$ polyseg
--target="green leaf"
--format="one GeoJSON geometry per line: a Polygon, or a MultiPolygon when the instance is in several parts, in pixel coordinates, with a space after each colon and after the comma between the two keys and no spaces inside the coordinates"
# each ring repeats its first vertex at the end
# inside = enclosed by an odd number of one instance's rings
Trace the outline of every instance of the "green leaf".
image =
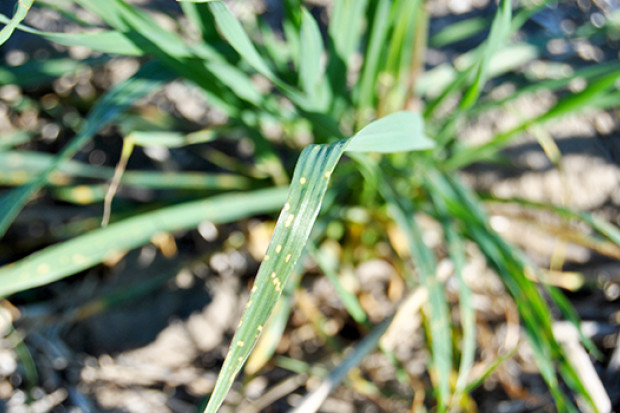
{"type": "Polygon", "coordinates": [[[422,232],[416,222],[414,209],[408,200],[396,196],[390,187],[390,183],[384,180],[380,188],[383,196],[387,201],[389,213],[407,237],[410,251],[419,273],[422,283],[428,292],[429,300],[430,333],[432,360],[432,367],[435,371],[436,375],[438,393],[437,398],[438,404],[437,408],[440,413],[446,410],[450,397],[450,377],[452,369],[452,345],[449,312],[449,307],[444,293],[443,286],[436,276],[436,261],[433,251],[424,244],[422,232]]]}
{"type": "Polygon", "coordinates": [[[137,100],[154,91],[165,82],[173,78],[169,72],[155,62],[142,67],[134,76],[113,88],[102,97],[89,113],[84,129],[68,143],[56,157],[53,163],[31,183],[15,189],[0,197],[0,238],[4,235],[16,216],[32,196],[46,185],[49,176],[56,168],[71,157],[104,126],[113,121],[118,115],[129,107],[137,100]]]}
{"type": "Polygon", "coordinates": [[[530,343],[537,365],[553,396],[559,411],[575,411],[572,403],[562,390],[555,369],[555,364],[562,372],[564,381],[587,400],[591,401],[591,397],[586,392],[573,368],[569,364],[564,353],[554,338],[552,330],[552,319],[550,309],[541,295],[535,283],[526,277],[526,271],[533,267],[521,251],[511,246],[489,227],[487,217],[473,194],[456,177],[442,176],[440,185],[434,186],[444,199],[451,215],[458,217],[463,223],[469,236],[477,244],[489,263],[495,270],[514,299],[530,343]]]}
{"type": "Polygon", "coordinates": [[[347,151],[352,152],[379,152],[386,153],[403,151],[422,150],[434,148],[435,143],[424,135],[424,124],[420,115],[409,111],[401,111],[379,119],[373,122],[364,128],[354,136],[347,147],[347,151]]]}
{"type": "Polygon", "coordinates": [[[487,74],[491,58],[505,41],[510,31],[510,24],[512,13],[512,8],[510,0],[501,0],[498,10],[493,20],[490,32],[481,54],[481,58],[478,64],[476,75],[473,83],[466,92],[460,104],[460,108],[467,108],[473,105],[477,100],[487,79],[487,74]]]}
{"type": "Polygon", "coordinates": [[[245,60],[258,72],[273,81],[276,77],[259,54],[239,22],[228,9],[226,5],[221,1],[209,1],[208,6],[214,17],[218,28],[224,37],[239,54],[245,60]]]}
{"type": "Polygon", "coordinates": [[[458,406],[461,397],[467,394],[468,379],[475,360],[476,346],[476,316],[472,300],[472,293],[465,281],[463,274],[466,262],[465,243],[458,231],[454,222],[450,219],[446,203],[438,194],[442,192],[434,186],[441,185],[441,181],[436,172],[432,171],[427,174],[426,186],[437,211],[445,233],[449,255],[454,267],[454,272],[459,282],[459,305],[463,335],[461,347],[461,357],[458,375],[454,391],[454,397],[449,407],[458,406]]]}
{"type": "Polygon", "coordinates": [[[343,0],[334,2],[331,20],[328,29],[328,33],[330,41],[329,45],[328,54],[330,57],[327,69],[327,76],[329,79],[331,89],[331,93],[336,99],[336,113],[340,114],[349,98],[346,86],[347,84],[347,76],[349,65],[349,60],[359,45],[363,34],[363,26],[368,0],[343,0]]]}
{"type": "Polygon", "coordinates": [[[430,46],[438,48],[461,41],[477,34],[483,31],[489,27],[489,19],[482,17],[473,17],[465,20],[453,23],[449,25],[431,37],[429,42],[430,46]]]}
{"type": "Polygon", "coordinates": [[[615,83],[620,79],[620,70],[616,70],[592,81],[584,90],[576,94],[570,95],[561,99],[548,111],[532,119],[528,119],[512,129],[496,136],[488,142],[478,146],[466,148],[454,153],[452,157],[446,161],[445,166],[449,169],[458,169],[477,161],[488,159],[495,154],[501,149],[506,146],[509,141],[520,133],[532,126],[540,125],[544,123],[577,111],[585,110],[592,106],[596,106],[599,100],[604,99],[614,88],[615,83]]]}
{"type": "Polygon", "coordinates": [[[375,90],[377,83],[378,68],[381,62],[382,51],[384,48],[384,43],[388,33],[390,9],[392,5],[392,0],[380,0],[377,4],[373,14],[373,20],[365,55],[359,88],[359,92],[358,105],[360,109],[367,110],[372,107],[372,104],[375,97],[375,90]]]}
{"type": "Polygon", "coordinates": [[[95,58],[82,60],[77,60],[66,58],[53,58],[42,60],[29,60],[22,64],[17,66],[10,66],[0,67],[0,85],[12,84],[27,87],[48,84],[54,79],[61,76],[75,73],[82,69],[101,64],[110,59],[106,57],[95,58]]]}
{"type": "Polygon", "coordinates": [[[30,8],[34,2],[34,0],[18,0],[16,5],[16,9],[14,14],[10,21],[6,22],[5,27],[0,30],[0,45],[6,42],[19,24],[20,22],[24,20],[30,8]]]}
{"type": "Polygon", "coordinates": [[[17,262],[0,268],[0,296],[4,297],[17,292],[59,280],[100,263],[107,257],[122,253],[147,243],[157,234],[195,228],[200,222],[208,220],[214,223],[225,223],[259,214],[271,212],[282,205],[286,190],[281,188],[272,188],[252,192],[214,196],[208,199],[181,204],[132,217],[74,238],[68,241],[48,247],[17,262]]]}
{"type": "Polygon", "coordinates": [[[318,107],[325,107],[328,101],[321,97],[326,97],[327,87],[321,62],[324,51],[323,40],[318,25],[313,17],[307,9],[303,8],[300,38],[302,52],[300,57],[299,72],[300,81],[302,88],[306,93],[311,101],[318,107]]]}
{"type": "Polygon", "coordinates": [[[351,138],[324,145],[310,145],[303,150],[298,160],[289,190],[288,199],[282,210],[264,259],[259,268],[249,301],[226,358],[205,412],[214,413],[219,409],[234,380],[252,351],[296,263],[301,256],[317,216],[327,188],[331,174],[340,158],[349,145],[360,151],[362,147],[374,151],[379,147],[383,152],[404,150],[403,148],[429,147],[427,140],[423,135],[414,134],[422,131],[420,115],[395,113],[372,123],[351,138]],[[372,144],[372,139],[390,142],[387,146],[372,144]],[[376,128],[376,123],[387,127],[383,134],[376,128]],[[394,124],[408,131],[404,135],[394,124]]]}
{"type": "MultiPolygon", "coordinates": [[[[145,171],[128,171],[123,174],[121,183],[138,187],[158,189],[187,189],[194,190],[223,189],[234,190],[249,188],[250,182],[246,177],[232,174],[213,174],[198,172],[167,172],[145,171]]],[[[24,151],[0,151],[0,184],[15,185],[36,181],[37,177],[45,173],[55,161],[54,156],[44,153],[24,151]]],[[[68,177],[75,177],[105,180],[110,180],[114,175],[114,169],[107,167],[97,167],[80,162],[69,160],[59,165],[49,179],[51,184],[58,184],[68,177]]]]}
{"type": "MultiPolygon", "coordinates": [[[[45,32],[21,24],[15,27],[24,32],[34,34],[43,38],[49,41],[68,46],[81,46],[104,53],[109,53],[132,56],[143,56],[145,52],[128,39],[126,35],[120,32],[112,31],[104,31],[88,33],[63,33],[45,32]]],[[[8,18],[0,13],[0,22],[7,22],[8,18]]]]}

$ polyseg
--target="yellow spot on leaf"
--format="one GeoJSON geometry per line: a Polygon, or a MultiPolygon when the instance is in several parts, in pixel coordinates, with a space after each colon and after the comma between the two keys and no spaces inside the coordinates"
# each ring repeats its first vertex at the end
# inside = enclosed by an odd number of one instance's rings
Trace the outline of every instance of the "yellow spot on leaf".
{"type": "Polygon", "coordinates": [[[325,178],[329,179],[331,175],[331,171],[326,171],[324,175],[325,178]]]}
{"type": "Polygon", "coordinates": [[[282,249],[282,245],[280,244],[279,243],[276,247],[276,253],[280,253],[282,249]]]}
{"type": "Polygon", "coordinates": [[[290,214],[287,218],[285,223],[285,227],[289,227],[291,225],[294,220],[295,216],[294,214],[290,214]]]}
{"type": "Polygon", "coordinates": [[[237,341],[237,346],[239,347],[243,347],[245,343],[243,342],[245,341],[239,341],[238,343],[237,341]]]}
{"type": "Polygon", "coordinates": [[[283,209],[284,211],[288,211],[290,209],[290,205],[287,201],[284,205],[283,209]]]}
{"type": "Polygon", "coordinates": [[[51,268],[49,264],[47,264],[43,263],[45,264],[40,264],[37,268],[37,272],[39,275],[43,275],[48,273],[49,272],[51,268]]]}
{"type": "Polygon", "coordinates": [[[29,179],[29,174],[25,171],[22,170],[18,171],[14,171],[10,172],[9,177],[10,175],[10,179],[14,184],[19,185],[26,183],[29,179]]]}
{"type": "Polygon", "coordinates": [[[272,272],[271,277],[271,278],[275,278],[276,276],[276,272],[272,272]]]}
{"type": "Polygon", "coordinates": [[[292,254],[288,254],[285,259],[286,260],[284,261],[288,263],[290,260],[292,256],[292,254]]]}
{"type": "Polygon", "coordinates": [[[305,177],[301,177],[299,181],[300,184],[303,185],[307,182],[307,179],[305,177]]]}
{"type": "Polygon", "coordinates": [[[267,253],[264,257],[264,261],[268,261],[270,257],[267,253]]]}
{"type": "Polygon", "coordinates": [[[71,258],[73,262],[74,263],[79,265],[80,264],[86,264],[88,260],[87,261],[87,257],[81,254],[74,254],[71,258]]]}
{"type": "Polygon", "coordinates": [[[89,204],[93,202],[95,197],[93,191],[89,186],[83,185],[79,185],[74,188],[72,192],[73,199],[78,203],[85,205],[89,204]]]}

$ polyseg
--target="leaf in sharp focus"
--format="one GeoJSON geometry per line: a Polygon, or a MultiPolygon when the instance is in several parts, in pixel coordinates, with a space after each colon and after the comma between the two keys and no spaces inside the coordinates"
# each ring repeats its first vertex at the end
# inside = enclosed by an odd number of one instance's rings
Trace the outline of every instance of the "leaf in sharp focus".
{"type": "Polygon", "coordinates": [[[215,413],[223,402],[234,380],[252,351],[296,263],[302,254],[317,216],[327,188],[331,174],[348,145],[354,144],[359,135],[363,137],[364,147],[376,152],[379,147],[382,152],[407,150],[405,148],[427,148],[429,145],[393,144],[386,148],[380,145],[372,145],[372,139],[385,141],[385,137],[399,133],[388,120],[397,118],[397,124],[406,129],[405,139],[417,142],[418,138],[425,139],[422,134],[423,127],[421,118],[412,114],[405,116],[400,112],[385,117],[370,124],[354,137],[329,144],[308,146],[303,150],[297,163],[290,187],[287,201],[282,210],[264,259],[259,268],[249,301],[231,345],[204,413],[215,413]],[[387,125],[385,135],[380,134],[377,128],[372,126],[377,123],[387,125]],[[364,133],[365,129],[373,130],[373,134],[364,133]]]}
{"type": "Polygon", "coordinates": [[[424,135],[424,123],[422,117],[416,113],[405,111],[401,111],[379,119],[371,123],[352,137],[346,151],[355,152],[380,152],[385,153],[403,151],[432,149],[436,144],[424,135]]]}
{"type": "Polygon", "coordinates": [[[159,64],[154,62],[144,66],[133,76],[109,91],[101,98],[88,115],[85,128],[67,144],[57,156],[50,166],[31,183],[15,189],[0,197],[0,238],[4,235],[17,215],[30,198],[46,184],[48,177],[60,164],[69,159],[104,126],[108,124],[137,100],[156,90],[166,81],[171,80],[174,76],[159,64]]]}
{"type": "Polygon", "coordinates": [[[14,15],[13,16],[0,31],[0,45],[6,42],[19,24],[20,22],[24,20],[28,12],[34,1],[35,0],[21,0],[17,2],[14,15]]]}
{"type": "Polygon", "coordinates": [[[329,145],[312,145],[304,149],[297,163],[286,203],[277,222],[272,239],[259,269],[253,289],[245,311],[230,348],[205,412],[215,413],[222,403],[233,381],[252,351],[268,318],[280,295],[288,277],[302,253],[320,208],[329,180],[330,175],[344,151],[347,141],[342,140],[329,145]]]}
{"type": "Polygon", "coordinates": [[[0,268],[0,297],[59,280],[100,263],[108,256],[115,253],[123,252],[147,243],[157,234],[193,228],[203,221],[208,220],[215,223],[224,223],[259,214],[271,212],[281,205],[285,195],[285,190],[281,188],[272,188],[251,192],[214,196],[208,199],[190,202],[165,208],[133,217],[77,237],[65,242],[48,247],[10,265],[0,268]]]}

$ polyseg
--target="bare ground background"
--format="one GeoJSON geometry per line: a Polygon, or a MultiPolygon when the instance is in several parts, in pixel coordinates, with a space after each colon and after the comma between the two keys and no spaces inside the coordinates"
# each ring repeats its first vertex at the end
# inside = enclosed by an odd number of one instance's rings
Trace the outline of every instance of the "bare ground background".
{"type": "MultiPolygon", "coordinates": [[[[155,245],[146,246],[72,278],[0,302],[3,337],[0,341],[0,412],[195,412],[213,386],[273,225],[272,217],[260,217],[234,224],[217,226],[207,223],[155,245]]],[[[620,217],[619,167],[620,151],[617,110],[591,111],[551,125],[547,132],[556,140],[563,157],[559,168],[550,162],[533,136],[524,136],[504,152],[510,161],[505,167],[475,165],[462,173],[477,190],[501,197],[515,196],[594,212],[617,225],[620,217]]],[[[620,347],[618,340],[620,285],[619,249],[594,252],[566,240],[572,229],[542,213],[532,217],[521,210],[490,202],[493,228],[524,249],[537,263],[583,274],[584,278],[561,276],[554,282],[569,289],[584,281],[585,287],[568,295],[585,323],[585,328],[604,355],[592,363],[614,406],[620,406],[620,347]]],[[[338,346],[349,346],[364,335],[348,317],[331,286],[309,259],[301,290],[292,297],[297,301],[275,358],[257,375],[235,384],[228,400],[242,413],[286,411],[317,383],[317,378],[289,367],[292,359],[328,368],[336,362],[307,321],[324,316],[338,346]]],[[[497,412],[553,411],[552,403],[520,331],[516,308],[476,248],[470,245],[466,278],[475,294],[479,351],[473,375],[479,374],[498,357],[513,352],[475,393],[470,411],[497,412]]],[[[71,136],[71,113],[80,116],[103,90],[127,77],[137,69],[136,61],[120,58],[60,78],[49,85],[22,89],[9,84],[0,87],[0,132],[28,128],[41,134],[28,149],[55,153],[71,136]],[[15,111],[15,101],[32,99],[48,110],[15,111]]],[[[412,378],[413,387],[405,388],[394,379],[393,367],[380,355],[369,356],[358,371],[323,404],[322,412],[412,412],[411,401],[420,400],[428,387],[427,366],[428,358],[419,312],[412,311],[410,319],[385,337],[412,378]],[[355,374],[391,390],[391,394],[364,394],[363,383],[355,374]]],[[[47,244],[52,232],[79,218],[101,219],[100,204],[78,207],[43,195],[28,205],[0,245],[0,255],[13,258],[47,244]]],[[[403,295],[404,286],[393,264],[376,258],[355,268],[344,268],[351,287],[375,322],[390,314],[403,295]]],[[[580,0],[547,10],[525,27],[527,36],[542,36],[556,30],[563,31],[606,15],[617,3],[580,0]]],[[[136,112],[158,109],[172,113],[190,124],[201,125],[212,114],[191,87],[177,81],[141,103],[136,112]]],[[[599,45],[583,41],[548,46],[543,60],[529,64],[525,71],[544,70],[549,61],[569,65],[618,59],[618,42],[599,45]]],[[[499,111],[462,131],[464,141],[479,142],[520,116],[546,109],[559,97],[543,92],[523,98],[513,109],[499,111]]],[[[68,52],[74,58],[87,58],[88,50],[45,45],[32,36],[17,33],[0,51],[7,66],[68,52]]],[[[495,7],[485,1],[428,1],[432,16],[431,33],[469,16],[491,16],[495,7]]],[[[78,157],[92,164],[115,166],[123,142],[118,130],[107,128],[78,157]]],[[[162,153],[136,152],[128,168],[145,168],[162,159],[188,169],[204,166],[196,156],[182,152],[162,153]]],[[[31,10],[26,23],[45,30],[74,30],[56,13],[31,10]]],[[[173,25],[180,12],[169,1],[141,1],[166,25],[173,25]]],[[[429,50],[429,60],[444,62],[480,41],[480,37],[444,50],[429,50]]],[[[438,267],[446,273],[446,287],[450,301],[457,304],[456,284],[450,277],[449,264],[438,267]]],[[[428,244],[439,250],[437,228],[430,220],[426,226],[428,244]]],[[[150,200],[153,192],[122,189],[129,199],[150,200]]],[[[243,156],[243,144],[222,147],[228,154],[243,156]]],[[[250,2],[243,7],[265,7],[261,2],[250,2]]],[[[11,7],[3,2],[3,13],[9,14],[11,7]]],[[[506,85],[496,93],[511,93],[506,85]]],[[[267,10],[277,14],[276,2],[267,10]]],[[[364,230],[353,226],[351,232],[364,230]]]]}

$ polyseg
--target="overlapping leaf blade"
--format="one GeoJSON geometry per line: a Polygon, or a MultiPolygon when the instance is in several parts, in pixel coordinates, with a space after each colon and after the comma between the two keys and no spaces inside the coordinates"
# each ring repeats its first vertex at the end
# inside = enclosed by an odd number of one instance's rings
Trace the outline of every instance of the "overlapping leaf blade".
{"type": "Polygon", "coordinates": [[[154,91],[166,81],[171,80],[174,76],[155,62],[144,66],[132,77],[109,91],[101,98],[88,115],[84,129],[67,144],[45,171],[38,176],[35,180],[0,197],[0,238],[4,235],[10,225],[29,199],[45,185],[50,174],[64,162],[69,159],[104,126],[108,124],[137,100],[154,91]]]}
{"type": "Polygon", "coordinates": [[[158,234],[194,228],[202,221],[208,220],[214,223],[224,223],[259,214],[272,212],[281,206],[287,191],[281,188],[272,188],[252,192],[214,196],[206,200],[195,201],[165,208],[136,216],[74,238],[68,241],[48,247],[12,264],[0,269],[0,296],[4,297],[17,292],[59,280],[100,263],[107,257],[122,253],[145,244],[158,234]]]}
{"type": "Polygon", "coordinates": [[[276,303],[291,272],[303,251],[321,206],[331,174],[348,145],[355,150],[390,152],[419,149],[427,149],[433,144],[421,134],[417,134],[422,121],[417,114],[395,113],[375,122],[387,127],[393,119],[399,127],[386,130],[385,135],[377,134],[376,125],[372,123],[351,138],[324,145],[310,145],[303,150],[298,160],[289,190],[288,199],[282,210],[264,259],[259,269],[251,295],[206,409],[205,413],[215,413],[222,403],[234,380],[252,351],[269,316],[276,303]],[[399,135],[405,139],[391,139],[392,134],[399,135]],[[404,128],[407,132],[403,135],[400,128],[404,128]],[[357,145],[357,140],[363,143],[357,145]]]}
{"type": "Polygon", "coordinates": [[[21,0],[17,2],[15,11],[14,16],[10,20],[5,22],[6,25],[0,31],[0,46],[7,41],[20,22],[24,20],[30,8],[34,2],[34,0],[21,0]]]}

